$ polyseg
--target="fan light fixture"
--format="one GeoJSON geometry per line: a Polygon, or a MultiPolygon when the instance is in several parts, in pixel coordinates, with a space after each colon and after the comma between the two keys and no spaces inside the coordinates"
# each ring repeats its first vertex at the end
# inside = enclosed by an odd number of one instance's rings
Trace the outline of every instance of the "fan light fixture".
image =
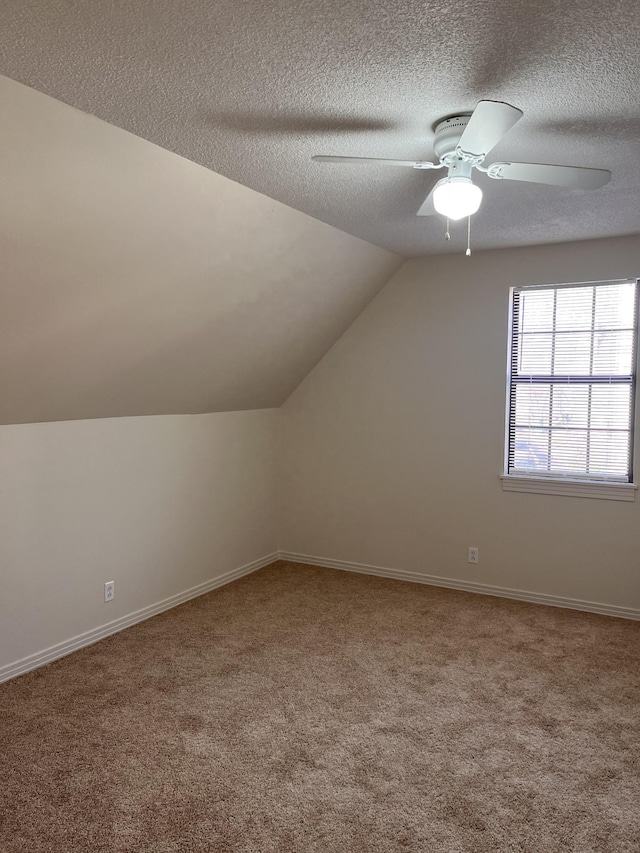
{"type": "Polygon", "coordinates": [[[448,176],[437,183],[417,212],[417,216],[430,216],[437,212],[448,219],[445,240],[450,240],[448,220],[467,219],[467,255],[470,255],[470,217],[478,211],[482,200],[482,190],[472,182],[471,177],[475,168],[491,179],[524,182],[587,190],[594,190],[605,185],[612,178],[609,170],[572,166],[510,162],[486,163],[486,157],[523,115],[522,110],[501,101],[480,100],[472,113],[461,112],[442,119],[434,126],[433,153],[437,161],[388,159],[329,155],[315,155],[312,160],[339,163],[356,163],[405,167],[419,170],[448,169],[448,176]]]}
{"type": "Polygon", "coordinates": [[[436,211],[442,215],[454,221],[470,216],[478,211],[482,198],[482,191],[479,186],[474,184],[469,177],[458,176],[441,179],[436,185],[433,192],[433,204],[436,211]]]}

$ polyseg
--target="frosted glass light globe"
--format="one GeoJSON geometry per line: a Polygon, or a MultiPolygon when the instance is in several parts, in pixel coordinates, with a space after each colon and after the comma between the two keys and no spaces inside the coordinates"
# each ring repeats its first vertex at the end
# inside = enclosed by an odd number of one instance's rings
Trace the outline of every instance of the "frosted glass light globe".
{"type": "Polygon", "coordinates": [[[482,190],[477,185],[473,184],[470,178],[461,176],[442,178],[436,185],[433,196],[433,203],[436,211],[454,221],[474,214],[479,208],[482,198],[482,190]]]}

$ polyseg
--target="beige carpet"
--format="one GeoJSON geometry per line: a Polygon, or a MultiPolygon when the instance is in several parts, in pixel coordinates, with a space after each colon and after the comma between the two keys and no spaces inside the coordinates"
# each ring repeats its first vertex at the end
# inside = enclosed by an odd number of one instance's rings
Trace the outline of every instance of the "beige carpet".
{"type": "Polygon", "coordinates": [[[428,853],[640,851],[640,624],[330,570],[280,563],[0,687],[0,849],[5,853],[147,852],[162,853],[305,851],[418,851],[428,853]]]}

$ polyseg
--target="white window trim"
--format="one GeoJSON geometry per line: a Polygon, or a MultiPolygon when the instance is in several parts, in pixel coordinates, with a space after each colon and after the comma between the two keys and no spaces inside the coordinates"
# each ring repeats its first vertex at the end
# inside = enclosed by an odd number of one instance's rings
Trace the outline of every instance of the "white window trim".
{"type": "Polygon", "coordinates": [[[635,502],[637,485],[630,483],[621,483],[572,479],[568,478],[554,478],[527,476],[511,474],[502,474],[501,478],[503,491],[519,492],[598,499],[635,502]]]}
{"type": "MultiPolygon", "coordinates": [[[[595,499],[635,502],[638,485],[634,483],[572,478],[560,475],[550,476],[541,476],[513,473],[506,473],[508,469],[508,440],[505,439],[504,454],[504,473],[500,475],[503,491],[575,497],[595,499]]],[[[512,300],[515,287],[510,287],[509,294],[507,350],[506,402],[509,398],[511,378],[511,365],[510,358],[512,347],[512,300]]],[[[616,279],[608,281],[576,282],[565,283],[575,286],[590,286],[607,283],[621,283],[629,279],[616,279]]],[[[508,402],[505,406],[505,437],[508,435],[509,421],[509,407],[508,402]]],[[[559,286],[559,282],[553,284],[531,285],[536,288],[547,287],[551,288],[559,286]]],[[[636,344],[636,360],[640,363],[640,346],[636,344]]],[[[634,399],[634,408],[638,406],[638,399],[634,399]]],[[[635,309],[640,312],[640,300],[635,309]]],[[[636,279],[636,284],[640,288],[640,279],[636,279]]],[[[639,368],[636,364],[636,375],[639,368]]]]}

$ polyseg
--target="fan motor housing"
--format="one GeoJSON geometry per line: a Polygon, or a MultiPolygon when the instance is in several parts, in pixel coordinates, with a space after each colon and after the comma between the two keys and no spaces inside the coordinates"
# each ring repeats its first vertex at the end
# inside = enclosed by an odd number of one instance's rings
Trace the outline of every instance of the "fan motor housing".
{"type": "Polygon", "coordinates": [[[454,153],[464,130],[468,123],[471,114],[463,114],[454,116],[441,120],[435,127],[434,153],[441,162],[448,156],[454,153]]]}

